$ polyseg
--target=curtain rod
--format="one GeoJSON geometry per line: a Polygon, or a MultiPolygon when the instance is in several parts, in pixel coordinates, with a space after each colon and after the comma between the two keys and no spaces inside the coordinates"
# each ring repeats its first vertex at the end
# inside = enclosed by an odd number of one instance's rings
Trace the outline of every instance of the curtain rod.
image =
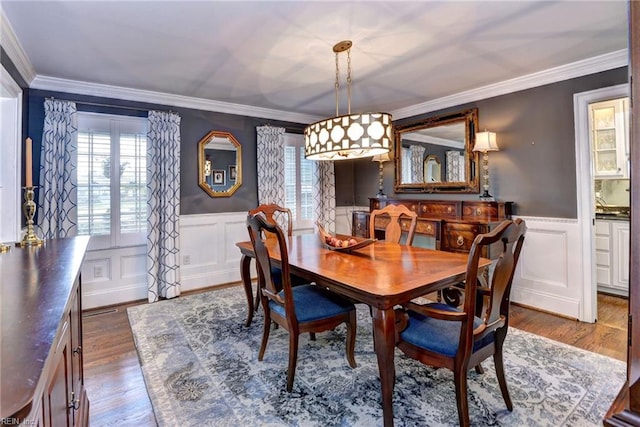
{"type": "MultiPolygon", "coordinates": [[[[131,110],[148,112],[153,109],[125,106],[121,106],[101,103],[81,101],[70,101],[80,105],[91,106],[105,107],[131,110]]],[[[44,98],[50,100],[54,100],[54,97],[44,98]]]]}
{"type": "Polygon", "coordinates": [[[260,126],[264,126],[277,127],[284,128],[286,133],[304,134],[304,127],[290,127],[274,125],[268,122],[263,124],[260,126]]]}

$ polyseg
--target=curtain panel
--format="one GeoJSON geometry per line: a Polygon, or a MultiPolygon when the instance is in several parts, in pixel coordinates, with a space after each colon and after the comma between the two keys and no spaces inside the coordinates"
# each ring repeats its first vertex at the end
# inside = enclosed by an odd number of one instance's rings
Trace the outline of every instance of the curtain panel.
{"type": "Polygon", "coordinates": [[[315,161],[313,170],[315,187],[313,203],[316,221],[320,222],[325,230],[331,233],[335,233],[336,227],[336,207],[334,161],[315,161]]]}
{"type": "MultiPolygon", "coordinates": [[[[258,191],[258,204],[275,204],[284,207],[286,206],[285,187],[285,128],[264,125],[256,128],[257,134],[257,169],[258,191]]],[[[278,214],[274,217],[285,233],[288,232],[286,218],[278,214]]]]}
{"type": "Polygon", "coordinates": [[[284,162],[285,154],[285,128],[266,126],[256,127],[257,133],[257,168],[258,190],[258,204],[268,204],[273,203],[281,206],[285,206],[285,166],[284,162]]]}
{"type": "Polygon", "coordinates": [[[422,146],[414,145],[410,145],[411,177],[411,183],[424,183],[424,155],[426,148],[422,146]]]}
{"type": "Polygon", "coordinates": [[[52,99],[45,99],[44,105],[45,113],[41,152],[39,176],[39,196],[37,213],[39,226],[44,239],[49,239],[75,236],[77,232],[77,167],[76,116],[77,108],[74,102],[52,99]]]}
{"type": "Polygon", "coordinates": [[[181,291],[179,262],[180,250],[179,240],[180,192],[180,116],[172,112],[150,111],[148,119],[147,189],[148,199],[147,240],[147,282],[149,303],[160,299],[178,297],[181,291]]]}
{"type": "Polygon", "coordinates": [[[460,182],[465,180],[465,174],[464,155],[457,151],[446,151],[446,174],[448,182],[460,182]]]}

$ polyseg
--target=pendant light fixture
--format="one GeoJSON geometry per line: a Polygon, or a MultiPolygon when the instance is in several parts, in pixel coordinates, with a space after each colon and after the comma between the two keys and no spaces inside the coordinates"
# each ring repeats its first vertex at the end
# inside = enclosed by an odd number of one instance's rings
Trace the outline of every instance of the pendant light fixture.
{"type": "Polygon", "coordinates": [[[336,107],[336,116],[312,124],[306,127],[304,132],[305,142],[305,158],[312,160],[340,160],[361,158],[384,154],[391,151],[393,143],[393,134],[392,116],[387,113],[373,113],[351,114],[351,63],[350,50],[353,43],[349,40],[338,42],[333,48],[336,59],[336,76],[335,85],[336,107]],[[346,51],[347,61],[347,90],[348,110],[346,115],[339,115],[339,89],[340,85],[339,66],[339,54],[346,51]]]}

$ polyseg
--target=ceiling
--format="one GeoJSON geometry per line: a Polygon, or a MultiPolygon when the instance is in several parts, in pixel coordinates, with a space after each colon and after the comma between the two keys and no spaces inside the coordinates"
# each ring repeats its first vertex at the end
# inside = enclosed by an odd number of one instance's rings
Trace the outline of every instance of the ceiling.
{"type": "MultiPolygon", "coordinates": [[[[258,1],[28,1],[2,0],[0,6],[38,78],[54,78],[121,87],[323,117],[335,114],[335,57],[331,47],[340,40],[352,40],[352,112],[379,111],[389,112],[626,49],[628,40],[627,1],[618,1],[380,1],[258,1]]],[[[346,114],[346,90],[342,90],[340,113],[346,114]]],[[[343,84],[346,73],[346,56],[340,55],[343,84]]]]}

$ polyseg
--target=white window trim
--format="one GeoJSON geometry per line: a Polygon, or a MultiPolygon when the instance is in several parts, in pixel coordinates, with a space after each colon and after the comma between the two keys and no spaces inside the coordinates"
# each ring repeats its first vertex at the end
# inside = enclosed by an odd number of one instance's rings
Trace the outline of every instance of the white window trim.
{"type": "MultiPolygon", "coordinates": [[[[112,192],[110,211],[111,215],[112,231],[109,235],[91,236],[89,241],[88,250],[96,250],[120,248],[146,245],[147,233],[145,232],[120,234],[120,202],[118,197],[114,197],[112,192]]],[[[78,112],[78,132],[80,132],[82,122],[82,127],[102,127],[102,123],[107,120],[112,121],[118,121],[118,133],[134,133],[147,134],[147,119],[142,117],[133,117],[109,114],[86,112],[78,112]]],[[[111,157],[113,160],[110,165],[111,169],[110,174],[113,179],[111,183],[111,189],[120,189],[120,173],[119,169],[120,161],[120,152],[119,147],[112,139],[111,144],[111,157]]]]}
{"type": "MultiPolygon", "coordinates": [[[[304,152],[304,136],[300,134],[285,133],[284,140],[284,145],[295,147],[297,149],[295,158],[296,164],[295,171],[296,169],[296,182],[300,184],[301,180],[300,151],[304,152]]],[[[293,218],[293,231],[298,232],[308,230],[313,230],[314,227],[313,223],[313,219],[307,220],[301,220],[297,218],[293,218]]],[[[300,203],[301,197],[300,186],[296,186],[296,200],[298,204],[300,203]]],[[[301,212],[300,206],[298,205],[296,211],[301,212]]]]}

